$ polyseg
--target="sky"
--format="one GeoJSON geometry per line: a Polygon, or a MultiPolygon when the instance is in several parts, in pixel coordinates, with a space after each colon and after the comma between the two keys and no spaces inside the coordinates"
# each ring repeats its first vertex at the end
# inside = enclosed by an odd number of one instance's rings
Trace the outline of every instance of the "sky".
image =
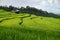
{"type": "Polygon", "coordinates": [[[19,7],[23,6],[24,7],[29,6],[33,7],[44,10],[45,11],[51,12],[55,13],[60,14],[60,0],[0,0],[0,5],[5,5],[9,6],[10,5],[17,7],[19,7]]]}

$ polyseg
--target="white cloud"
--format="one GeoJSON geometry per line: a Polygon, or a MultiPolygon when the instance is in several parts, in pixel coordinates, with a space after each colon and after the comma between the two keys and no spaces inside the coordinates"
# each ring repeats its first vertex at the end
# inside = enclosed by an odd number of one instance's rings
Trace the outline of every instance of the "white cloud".
{"type": "Polygon", "coordinates": [[[42,1],[40,0],[32,0],[30,1],[37,2],[42,1]]]}
{"type": "Polygon", "coordinates": [[[43,5],[46,5],[46,1],[42,1],[41,4],[41,5],[45,6],[43,5]]]}
{"type": "Polygon", "coordinates": [[[49,3],[52,4],[54,0],[48,0],[49,3]]]}

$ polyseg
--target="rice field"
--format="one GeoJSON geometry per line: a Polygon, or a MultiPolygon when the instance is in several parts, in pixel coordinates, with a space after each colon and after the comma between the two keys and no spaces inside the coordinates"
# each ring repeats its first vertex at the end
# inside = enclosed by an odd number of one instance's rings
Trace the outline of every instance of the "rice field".
{"type": "Polygon", "coordinates": [[[57,18],[52,18],[52,17],[42,17],[42,16],[31,15],[30,17],[28,17],[29,16],[29,14],[21,13],[20,14],[16,14],[11,12],[7,12],[8,11],[0,10],[0,40],[60,40],[60,19],[57,18]],[[22,19],[22,17],[26,17],[22,19]],[[21,19],[22,19],[22,20],[21,19]],[[21,23],[21,24],[20,23],[21,23]]]}

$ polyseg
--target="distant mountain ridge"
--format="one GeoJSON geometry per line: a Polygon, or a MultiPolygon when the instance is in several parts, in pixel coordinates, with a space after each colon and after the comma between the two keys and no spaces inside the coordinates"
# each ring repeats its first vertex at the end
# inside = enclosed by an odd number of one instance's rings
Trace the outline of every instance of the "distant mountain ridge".
{"type": "Polygon", "coordinates": [[[56,18],[60,18],[60,16],[53,13],[50,13],[46,11],[44,11],[41,9],[33,8],[35,7],[26,6],[26,8],[24,7],[19,8],[12,6],[6,7],[8,6],[0,6],[0,9],[2,9],[6,11],[10,11],[10,12],[14,9],[20,10],[19,11],[19,13],[24,13],[33,14],[39,16],[52,17],[56,18]]]}

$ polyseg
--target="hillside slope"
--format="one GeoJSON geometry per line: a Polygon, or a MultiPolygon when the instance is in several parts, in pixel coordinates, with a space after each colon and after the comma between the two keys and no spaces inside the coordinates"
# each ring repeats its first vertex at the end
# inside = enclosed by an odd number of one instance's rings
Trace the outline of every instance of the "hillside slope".
{"type": "Polygon", "coordinates": [[[45,17],[33,15],[29,16],[29,14],[24,14],[26,13],[22,14],[16,14],[11,12],[7,12],[2,10],[0,10],[0,40],[60,40],[60,19],[56,18],[49,17],[45,17]]]}

